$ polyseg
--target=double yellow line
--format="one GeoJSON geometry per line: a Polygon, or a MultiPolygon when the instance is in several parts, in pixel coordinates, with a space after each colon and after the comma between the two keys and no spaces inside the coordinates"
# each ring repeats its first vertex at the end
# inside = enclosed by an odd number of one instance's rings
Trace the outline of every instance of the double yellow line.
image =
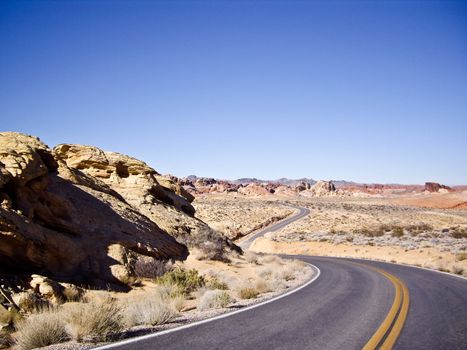
{"type": "Polygon", "coordinates": [[[358,264],[372,269],[383,275],[392,282],[395,288],[395,295],[393,303],[389,312],[386,317],[377,330],[362,349],[365,350],[373,350],[375,349],[388,350],[392,349],[402,329],[408,314],[409,304],[409,291],[405,284],[398,278],[381,269],[363,264],[358,264]]]}

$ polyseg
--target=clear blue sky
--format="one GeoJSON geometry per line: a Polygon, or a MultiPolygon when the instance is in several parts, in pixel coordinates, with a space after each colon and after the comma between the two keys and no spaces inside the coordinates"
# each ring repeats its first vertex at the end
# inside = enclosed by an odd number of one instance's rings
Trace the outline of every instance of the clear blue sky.
{"type": "Polygon", "coordinates": [[[444,1],[377,2],[249,1],[5,1],[0,1],[0,128],[37,135],[51,147],[59,143],[89,144],[131,155],[144,160],[160,172],[184,176],[192,174],[222,178],[254,177],[271,179],[280,177],[353,180],[361,182],[420,183],[431,180],[453,185],[467,183],[467,3],[444,1]]]}

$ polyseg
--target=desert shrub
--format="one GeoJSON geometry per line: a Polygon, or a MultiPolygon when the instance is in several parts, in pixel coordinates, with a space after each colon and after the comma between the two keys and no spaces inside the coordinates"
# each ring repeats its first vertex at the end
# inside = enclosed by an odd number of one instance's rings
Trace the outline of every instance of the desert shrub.
{"type": "Polygon", "coordinates": [[[398,226],[394,226],[393,228],[392,226],[392,234],[391,232],[392,237],[398,237],[398,238],[403,236],[404,234],[404,230],[403,228],[398,226]]]}
{"type": "Polygon", "coordinates": [[[211,309],[216,308],[224,308],[228,306],[228,304],[232,302],[232,299],[228,292],[221,290],[207,290],[200,299],[198,309],[203,310],[211,309]]]}
{"type": "Polygon", "coordinates": [[[5,312],[0,314],[0,323],[2,324],[15,325],[19,323],[23,318],[22,314],[16,309],[15,308],[11,308],[5,312]]]}
{"type": "Polygon", "coordinates": [[[186,295],[196,290],[197,289],[206,285],[206,282],[203,276],[199,275],[198,271],[195,269],[187,270],[180,267],[179,266],[156,280],[159,284],[176,286],[180,291],[182,293],[186,295]]]}
{"type": "Polygon", "coordinates": [[[279,264],[283,264],[284,262],[281,258],[275,255],[265,255],[260,259],[262,264],[274,264],[272,263],[279,264]]]}
{"type": "Polygon", "coordinates": [[[181,312],[184,309],[185,305],[185,299],[183,295],[176,295],[170,298],[170,303],[177,312],[181,312]]]}
{"type": "Polygon", "coordinates": [[[271,266],[267,266],[257,270],[256,273],[259,277],[266,279],[268,279],[273,275],[274,271],[274,270],[271,266]]]}
{"type": "Polygon", "coordinates": [[[364,228],[353,230],[354,234],[355,233],[361,234],[368,237],[376,237],[384,235],[384,231],[380,230],[379,228],[371,230],[365,227],[362,227],[364,228]]]}
{"type": "Polygon", "coordinates": [[[464,271],[465,270],[461,267],[457,265],[453,265],[455,266],[452,266],[452,272],[455,274],[462,275],[464,271]]]}
{"type": "Polygon", "coordinates": [[[40,296],[35,293],[31,291],[28,291],[17,294],[17,298],[16,303],[20,309],[26,312],[32,312],[44,309],[49,307],[49,303],[45,300],[43,300],[40,296]]]}
{"type": "Polygon", "coordinates": [[[455,227],[453,228],[451,228],[451,232],[450,232],[452,237],[458,239],[467,238],[467,228],[455,227]]]}
{"type": "Polygon", "coordinates": [[[221,281],[216,277],[211,277],[208,281],[206,285],[211,289],[228,290],[229,288],[228,284],[226,282],[222,281],[221,281]]]}
{"type": "Polygon", "coordinates": [[[259,293],[255,288],[251,287],[240,287],[237,291],[238,295],[240,299],[251,299],[256,298],[259,294],[259,293]]]}
{"type": "Polygon", "coordinates": [[[83,290],[75,286],[68,286],[64,288],[62,293],[66,301],[71,302],[76,302],[80,301],[83,295],[83,290]]]}
{"type": "Polygon", "coordinates": [[[462,261],[467,259],[467,252],[461,252],[456,254],[455,259],[457,261],[462,261]]]}
{"type": "Polygon", "coordinates": [[[270,282],[265,280],[261,278],[257,279],[259,280],[256,280],[254,287],[259,293],[267,293],[273,291],[273,289],[270,282]]]}
{"type": "Polygon", "coordinates": [[[149,278],[154,279],[160,277],[168,272],[173,271],[173,264],[169,261],[159,260],[151,257],[141,256],[140,255],[134,264],[134,276],[141,278],[149,278]]]}
{"type": "Polygon", "coordinates": [[[421,223],[417,224],[414,224],[406,226],[405,229],[413,235],[411,236],[416,236],[421,233],[423,232],[432,231],[433,229],[434,228],[430,225],[425,223],[421,223]]]}
{"type": "Polygon", "coordinates": [[[295,275],[294,271],[292,267],[287,265],[282,267],[281,267],[276,270],[272,276],[282,280],[289,281],[293,280],[295,279],[295,275]]]}
{"type": "Polygon", "coordinates": [[[12,340],[10,336],[7,331],[1,330],[0,331],[0,349],[7,348],[12,344],[12,340]]]}
{"type": "Polygon", "coordinates": [[[207,260],[215,260],[224,261],[228,260],[226,256],[226,252],[227,248],[231,245],[227,239],[223,235],[209,227],[204,227],[206,228],[200,230],[196,235],[188,235],[179,239],[183,243],[191,247],[197,248],[199,250],[198,259],[207,260]]]}
{"type": "Polygon", "coordinates": [[[126,305],[125,310],[125,323],[130,327],[138,325],[158,325],[166,323],[175,318],[178,313],[173,303],[171,298],[165,297],[158,292],[154,292],[143,298],[137,300],[133,300],[126,305]]]}
{"type": "Polygon", "coordinates": [[[97,342],[106,341],[114,338],[123,330],[124,326],[122,308],[113,300],[109,298],[101,302],[95,301],[88,303],[74,303],[73,307],[69,307],[66,315],[67,329],[70,336],[77,341],[84,341],[97,342]]]}
{"type": "Polygon", "coordinates": [[[53,310],[44,309],[38,313],[29,315],[26,319],[18,323],[17,328],[17,333],[14,338],[19,349],[25,350],[32,349],[62,342],[68,339],[67,333],[64,320],[59,313],[53,310]]]}
{"type": "Polygon", "coordinates": [[[257,264],[258,262],[258,256],[255,252],[249,251],[247,251],[244,255],[246,261],[251,264],[257,264]]]}

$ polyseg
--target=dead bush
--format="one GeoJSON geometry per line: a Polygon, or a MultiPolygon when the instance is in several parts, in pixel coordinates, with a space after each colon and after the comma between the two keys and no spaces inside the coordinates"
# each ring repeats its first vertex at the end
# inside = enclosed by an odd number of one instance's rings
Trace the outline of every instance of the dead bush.
{"type": "Polygon", "coordinates": [[[69,307],[66,314],[67,330],[72,339],[80,342],[83,341],[97,342],[106,341],[113,339],[123,330],[124,326],[122,308],[112,299],[108,298],[103,301],[95,301],[88,303],[74,303],[73,307],[69,307]]]}
{"type": "Polygon", "coordinates": [[[26,319],[20,322],[17,326],[17,333],[14,338],[19,349],[24,350],[33,349],[59,343],[68,340],[68,335],[65,326],[65,322],[59,313],[51,309],[45,309],[38,313],[29,315],[26,319]]]}
{"type": "Polygon", "coordinates": [[[221,290],[207,290],[200,299],[198,309],[203,310],[211,309],[216,308],[224,308],[228,306],[232,301],[232,299],[228,292],[221,290]]]}
{"type": "Polygon", "coordinates": [[[172,261],[160,260],[150,257],[140,256],[136,261],[134,265],[134,275],[139,278],[147,278],[154,279],[160,277],[166,273],[173,270],[173,265],[172,261]]]}

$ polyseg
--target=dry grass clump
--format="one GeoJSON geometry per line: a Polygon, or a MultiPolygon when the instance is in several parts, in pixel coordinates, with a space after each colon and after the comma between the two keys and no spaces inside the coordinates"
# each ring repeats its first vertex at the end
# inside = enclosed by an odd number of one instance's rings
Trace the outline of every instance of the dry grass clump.
{"type": "Polygon", "coordinates": [[[461,227],[457,226],[459,227],[452,227],[450,230],[451,236],[454,238],[458,239],[467,238],[467,228],[465,227],[461,227]]]}
{"type": "Polygon", "coordinates": [[[246,261],[251,264],[258,264],[258,254],[252,251],[246,251],[244,255],[246,261]]]}
{"type": "Polygon", "coordinates": [[[264,279],[260,278],[259,278],[255,281],[254,288],[261,294],[266,293],[274,291],[270,282],[264,279]]]}
{"type": "Polygon", "coordinates": [[[16,309],[14,308],[10,308],[10,309],[2,313],[0,313],[0,324],[6,324],[12,326],[16,325],[17,324],[21,321],[23,317],[21,313],[16,309]]]}
{"type": "Polygon", "coordinates": [[[460,275],[463,275],[464,271],[464,268],[461,267],[457,265],[453,265],[452,268],[452,273],[460,275]]]}
{"type": "Polygon", "coordinates": [[[260,294],[258,290],[257,291],[254,287],[242,286],[244,287],[240,287],[237,289],[237,293],[240,299],[251,299],[255,298],[260,294]]]}
{"type": "Polygon", "coordinates": [[[177,310],[172,298],[170,296],[159,291],[155,291],[141,299],[137,299],[129,301],[124,309],[125,319],[125,323],[130,327],[140,325],[158,325],[166,323],[174,319],[178,314],[177,310]]]}
{"type": "Polygon", "coordinates": [[[25,350],[32,349],[62,342],[67,340],[68,336],[65,323],[61,314],[51,309],[45,309],[38,313],[32,314],[26,319],[17,325],[17,334],[14,336],[18,349],[25,350]]]}
{"type": "Polygon", "coordinates": [[[154,259],[156,258],[145,256],[140,256],[134,264],[134,275],[139,278],[145,278],[154,279],[160,277],[169,272],[173,270],[173,263],[169,261],[154,259]]]}
{"type": "Polygon", "coordinates": [[[78,303],[70,304],[65,315],[67,323],[67,329],[72,339],[80,342],[84,340],[94,342],[106,341],[115,338],[117,334],[121,332],[124,328],[124,318],[121,306],[116,303],[115,300],[108,298],[101,302],[95,301],[88,303],[78,303]]]}
{"type": "Polygon", "coordinates": [[[6,331],[0,330],[0,349],[7,348],[11,345],[12,341],[12,340],[10,336],[6,331]]]}
{"type": "Polygon", "coordinates": [[[455,259],[457,261],[462,261],[467,259],[467,252],[461,252],[456,254],[455,259]]]}
{"type": "Polygon", "coordinates": [[[279,257],[275,255],[263,255],[259,260],[261,264],[284,264],[284,260],[279,257]]]}
{"type": "Polygon", "coordinates": [[[222,281],[217,277],[214,276],[210,278],[209,279],[206,285],[206,286],[211,289],[227,290],[229,289],[229,285],[224,281],[222,281]]]}
{"type": "Polygon", "coordinates": [[[226,308],[233,300],[228,292],[221,290],[207,290],[201,297],[197,308],[200,310],[205,310],[217,308],[226,308]]]}

